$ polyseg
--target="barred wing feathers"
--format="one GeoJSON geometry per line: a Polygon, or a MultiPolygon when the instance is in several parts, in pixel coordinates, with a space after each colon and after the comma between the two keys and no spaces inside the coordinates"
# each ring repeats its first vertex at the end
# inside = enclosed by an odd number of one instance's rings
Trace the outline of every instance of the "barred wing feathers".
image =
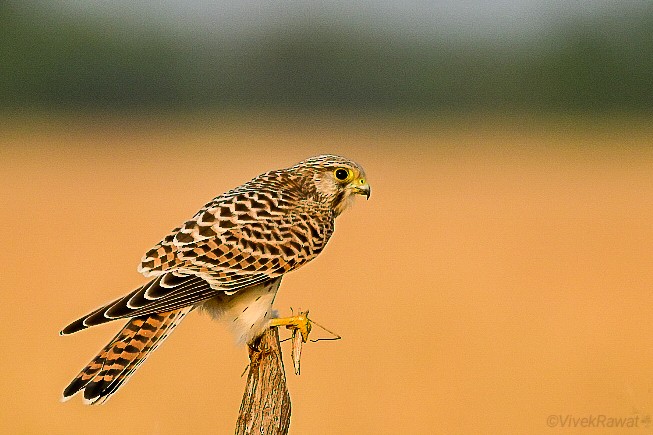
{"type": "Polygon", "coordinates": [[[160,276],[130,293],[88,314],[66,326],[59,334],[68,335],[90,327],[109,322],[117,319],[137,317],[155,313],[169,311],[194,305],[196,303],[214,296],[216,294],[207,281],[197,276],[185,275],[174,271],[160,276]]]}
{"type": "Polygon", "coordinates": [[[177,269],[185,273],[201,276],[209,282],[214,289],[230,293],[266,280],[276,278],[310,261],[322,251],[333,231],[333,217],[328,213],[314,213],[316,207],[324,208],[319,204],[309,202],[297,189],[292,180],[287,182],[283,190],[280,185],[278,171],[262,175],[242,186],[216,198],[207,204],[190,220],[170,234],[145,254],[138,270],[146,276],[155,276],[172,269],[177,269]],[[276,182],[269,181],[262,185],[261,177],[273,177],[269,174],[274,174],[276,182]],[[271,190],[270,185],[277,186],[278,190],[271,190]]]}
{"type": "Polygon", "coordinates": [[[145,254],[139,269],[142,273],[155,278],[147,284],[75,321],[62,330],[62,336],[114,320],[173,310],[194,305],[221,292],[232,294],[239,290],[277,278],[311,260],[322,251],[333,231],[333,219],[329,213],[309,213],[311,207],[317,207],[292,189],[273,190],[253,185],[255,180],[216,198],[203,207],[193,218],[174,230],[145,254]]]}

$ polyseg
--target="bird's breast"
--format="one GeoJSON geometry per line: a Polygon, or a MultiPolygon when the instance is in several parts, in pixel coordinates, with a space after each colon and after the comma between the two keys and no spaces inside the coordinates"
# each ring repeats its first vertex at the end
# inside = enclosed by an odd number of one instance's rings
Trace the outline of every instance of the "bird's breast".
{"type": "Polygon", "coordinates": [[[261,334],[267,328],[270,318],[274,317],[272,306],[281,281],[281,277],[273,280],[242,289],[231,295],[222,293],[202,303],[200,307],[215,319],[224,322],[233,332],[238,343],[248,343],[261,334]]]}

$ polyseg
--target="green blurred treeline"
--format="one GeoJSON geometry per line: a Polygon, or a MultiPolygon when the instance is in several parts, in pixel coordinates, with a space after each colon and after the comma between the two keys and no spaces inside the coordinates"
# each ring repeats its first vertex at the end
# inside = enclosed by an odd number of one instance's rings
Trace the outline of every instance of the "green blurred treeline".
{"type": "Polygon", "coordinates": [[[335,20],[330,24],[301,23],[238,35],[192,35],[161,26],[151,28],[90,18],[76,19],[2,2],[0,6],[0,108],[133,110],[137,109],[194,109],[206,107],[234,108],[348,109],[365,111],[422,110],[523,110],[539,112],[586,111],[649,112],[653,107],[653,6],[638,14],[570,20],[531,38],[501,38],[490,41],[408,36],[335,20]]]}

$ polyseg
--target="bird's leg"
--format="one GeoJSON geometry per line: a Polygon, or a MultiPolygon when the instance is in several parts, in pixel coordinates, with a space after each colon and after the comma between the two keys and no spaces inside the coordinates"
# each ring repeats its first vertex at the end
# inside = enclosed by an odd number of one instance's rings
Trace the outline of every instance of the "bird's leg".
{"type": "Polygon", "coordinates": [[[310,321],[307,316],[308,312],[295,316],[283,318],[274,318],[270,320],[269,327],[277,327],[284,326],[289,329],[296,329],[301,333],[303,342],[307,342],[309,333],[310,333],[312,326],[310,321]]]}

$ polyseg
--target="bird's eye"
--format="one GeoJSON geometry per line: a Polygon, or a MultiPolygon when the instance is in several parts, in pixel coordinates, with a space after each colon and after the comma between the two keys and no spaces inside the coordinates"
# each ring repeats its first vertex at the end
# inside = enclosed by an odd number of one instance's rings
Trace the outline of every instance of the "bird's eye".
{"type": "Polygon", "coordinates": [[[336,178],[341,181],[347,181],[352,177],[352,173],[350,170],[342,168],[337,168],[334,173],[336,178]]]}

